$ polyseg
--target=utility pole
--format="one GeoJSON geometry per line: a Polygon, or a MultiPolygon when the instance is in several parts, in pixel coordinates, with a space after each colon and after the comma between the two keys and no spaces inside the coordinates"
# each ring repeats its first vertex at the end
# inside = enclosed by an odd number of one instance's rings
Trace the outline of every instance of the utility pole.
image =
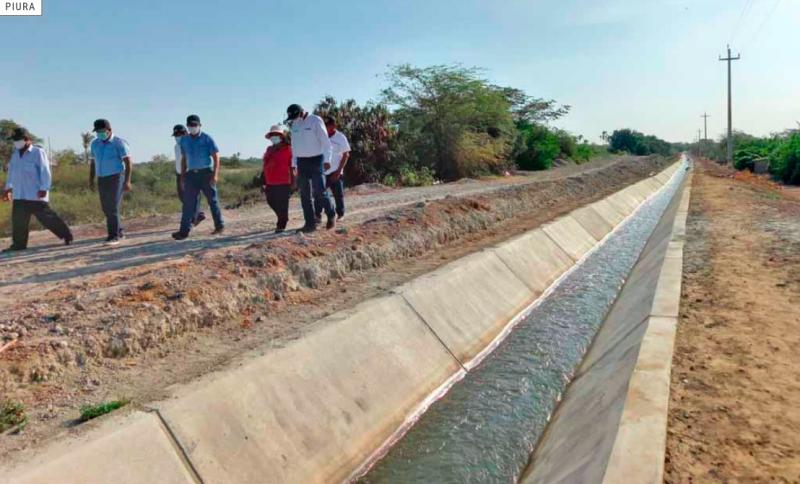
{"type": "Polygon", "coordinates": [[[729,44],[727,47],[727,57],[723,58],[720,56],[719,61],[727,61],[728,79],[728,120],[727,143],[727,162],[732,165],[733,163],[733,150],[732,127],[732,105],[731,82],[731,62],[741,58],[739,54],[735,57],[731,57],[731,50],[729,44]]]}
{"type": "Polygon", "coordinates": [[[707,119],[711,116],[706,114],[708,113],[703,112],[705,113],[700,117],[704,118],[704,140],[708,140],[707,131],[707,119]]]}

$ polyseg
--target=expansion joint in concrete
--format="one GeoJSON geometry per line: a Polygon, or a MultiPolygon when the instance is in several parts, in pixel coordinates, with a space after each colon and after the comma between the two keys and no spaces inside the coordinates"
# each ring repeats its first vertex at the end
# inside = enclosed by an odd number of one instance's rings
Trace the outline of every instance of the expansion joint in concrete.
{"type": "Polygon", "coordinates": [[[432,328],[428,322],[425,319],[417,310],[406,298],[404,294],[398,294],[411,310],[422,322],[441,345],[447,352],[458,364],[465,373],[469,371],[464,364],[452,351],[442,339],[432,328]]]}
{"type": "Polygon", "coordinates": [[[194,464],[185,448],[181,444],[177,437],[166,420],[158,409],[146,408],[146,411],[155,415],[158,419],[161,426],[184,466],[197,484],[205,484],[205,482],[194,464]]]}

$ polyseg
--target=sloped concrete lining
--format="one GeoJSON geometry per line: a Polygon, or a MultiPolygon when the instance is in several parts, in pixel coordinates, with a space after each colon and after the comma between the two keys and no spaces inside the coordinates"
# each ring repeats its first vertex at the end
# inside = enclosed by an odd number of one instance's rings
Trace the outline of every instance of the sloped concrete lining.
{"type": "Polygon", "coordinates": [[[397,291],[415,310],[456,358],[465,365],[489,345],[508,323],[541,293],[535,291],[516,276],[494,251],[489,250],[476,253],[456,261],[400,287],[397,291]]]}
{"type": "Polygon", "coordinates": [[[236,369],[176,389],[174,399],[158,404],[163,417],[184,447],[205,482],[245,483],[258,482],[301,482],[306,483],[342,481],[401,426],[417,405],[460,370],[460,366],[401,297],[395,295],[365,302],[350,311],[327,318],[320,329],[284,348],[272,351],[236,369]]]}
{"type": "Polygon", "coordinates": [[[0,482],[12,484],[91,483],[140,484],[165,483],[197,483],[190,469],[182,459],[156,415],[148,413],[136,412],[122,418],[108,420],[75,441],[59,441],[48,447],[21,468],[13,469],[9,472],[0,472],[0,482]]]}
{"type": "Polygon", "coordinates": [[[550,237],[571,257],[576,261],[580,259],[596,245],[598,241],[585,229],[581,225],[577,220],[569,214],[543,226],[543,231],[550,237]]]}
{"type": "Polygon", "coordinates": [[[585,229],[598,241],[603,239],[606,235],[612,231],[616,224],[613,224],[602,217],[593,205],[592,205],[575,210],[571,213],[572,217],[579,222],[581,226],[585,229]]]}
{"type": "Polygon", "coordinates": [[[663,382],[669,382],[677,318],[651,317],[647,323],[647,330],[641,341],[639,356],[630,378],[626,399],[615,442],[603,482],[608,483],[662,483],[664,472],[664,450],[666,446],[669,393],[669,385],[663,382]]]}
{"type": "Polygon", "coordinates": [[[604,220],[612,226],[615,227],[625,219],[626,215],[614,208],[607,199],[602,199],[590,205],[604,220]]]}
{"type": "Polygon", "coordinates": [[[618,297],[541,439],[521,480],[525,483],[662,483],[663,475],[671,360],[680,294],[680,277],[682,262],[681,224],[685,222],[690,180],[686,180],[683,188],[670,203],[618,297]]]}
{"type": "Polygon", "coordinates": [[[573,259],[539,228],[497,246],[493,250],[517,277],[531,288],[536,296],[544,292],[555,280],[569,269],[574,263],[573,259]]]}

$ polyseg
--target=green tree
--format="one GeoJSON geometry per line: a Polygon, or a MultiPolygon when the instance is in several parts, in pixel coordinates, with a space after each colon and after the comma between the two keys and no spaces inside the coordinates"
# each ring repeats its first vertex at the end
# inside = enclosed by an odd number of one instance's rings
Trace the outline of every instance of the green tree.
{"type": "Polygon", "coordinates": [[[349,185],[381,181],[387,173],[400,173],[399,158],[394,148],[395,131],[390,123],[390,114],[385,105],[372,103],[361,106],[352,99],[339,102],[331,96],[327,96],[315,106],[315,113],[322,116],[331,115],[337,120],[338,128],[346,135],[351,146],[351,155],[344,172],[345,182],[349,185]]]}
{"type": "Polygon", "coordinates": [[[51,160],[52,164],[55,165],[65,166],[70,165],[77,165],[82,163],[82,157],[74,150],[70,148],[58,151],[53,154],[53,160],[51,160]]]}
{"type": "Polygon", "coordinates": [[[81,139],[82,145],[84,152],[84,156],[83,160],[85,164],[88,164],[90,159],[89,154],[89,149],[91,144],[95,137],[95,135],[91,132],[81,132],[81,139]]]}
{"type": "Polygon", "coordinates": [[[483,78],[481,69],[463,67],[459,65],[441,65],[419,68],[406,65],[393,66],[387,75],[389,85],[382,93],[382,102],[393,109],[393,119],[397,127],[401,153],[411,155],[409,162],[419,167],[430,166],[440,179],[451,180],[475,174],[499,171],[504,168],[511,153],[516,134],[511,102],[505,89],[490,84],[483,78]]]}

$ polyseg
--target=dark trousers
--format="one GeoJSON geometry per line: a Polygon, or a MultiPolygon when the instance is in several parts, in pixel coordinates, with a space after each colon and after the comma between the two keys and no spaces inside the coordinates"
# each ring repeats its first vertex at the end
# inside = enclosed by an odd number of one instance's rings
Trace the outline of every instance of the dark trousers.
{"type": "MultiPolygon", "coordinates": [[[[184,190],[183,185],[181,182],[181,175],[176,173],[176,185],[178,197],[182,203],[184,195],[184,190]]],[[[198,196],[198,200],[196,213],[192,223],[195,223],[200,216],[204,216],[204,212],[202,211],[201,206],[199,202],[199,193],[198,196]]]]}
{"type": "Polygon", "coordinates": [[[329,218],[334,216],[334,211],[325,186],[323,163],[323,155],[319,155],[314,157],[297,157],[298,182],[301,198],[301,202],[306,226],[312,226],[316,224],[315,211],[315,207],[319,205],[321,214],[323,208],[329,218]]]}
{"type": "Polygon", "coordinates": [[[289,216],[289,203],[291,195],[291,185],[266,185],[266,199],[268,204],[277,216],[277,224],[276,228],[282,230],[286,228],[289,216]]]}
{"type": "Polygon", "coordinates": [[[72,235],[70,230],[64,221],[52,210],[47,202],[42,201],[14,200],[12,207],[12,246],[17,249],[23,249],[27,248],[29,233],[29,226],[31,215],[35,216],[42,226],[49,230],[59,238],[63,240],[72,239],[72,235]]]}
{"type": "MultiPolygon", "coordinates": [[[[334,182],[331,175],[326,175],[326,185],[332,194],[334,199],[335,211],[339,217],[343,217],[345,213],[344,190],[344,182],[341,177],[334,182]]],[[[318,219],[320,218],[322,213],[322,206],[318,204],[315,204],[315,211],[318,219]]]]}
{"type": "Polygon", "coordinates": [[[216,185],[212,185],[213,172],[210,168],[208,169],[187,171],[184,180],[183,209],[180,230],[183,233],[189,233],[191,229],[192,223],[195,219],[200,201],[199,196],[202,193],[208,201],[216,229],[220,229],[224,228],[224,224],[218,198],[218,194],[216,185]]]}
{"type": "Polygon", "coordinates": [[[123,229],[121,225],[120,211],[121,207],[124,189],[124,172],[119,174],[97,178],[97,185],[102,209],[106,218],[108,237],[113,238],[122,236],[123,229]]]}

